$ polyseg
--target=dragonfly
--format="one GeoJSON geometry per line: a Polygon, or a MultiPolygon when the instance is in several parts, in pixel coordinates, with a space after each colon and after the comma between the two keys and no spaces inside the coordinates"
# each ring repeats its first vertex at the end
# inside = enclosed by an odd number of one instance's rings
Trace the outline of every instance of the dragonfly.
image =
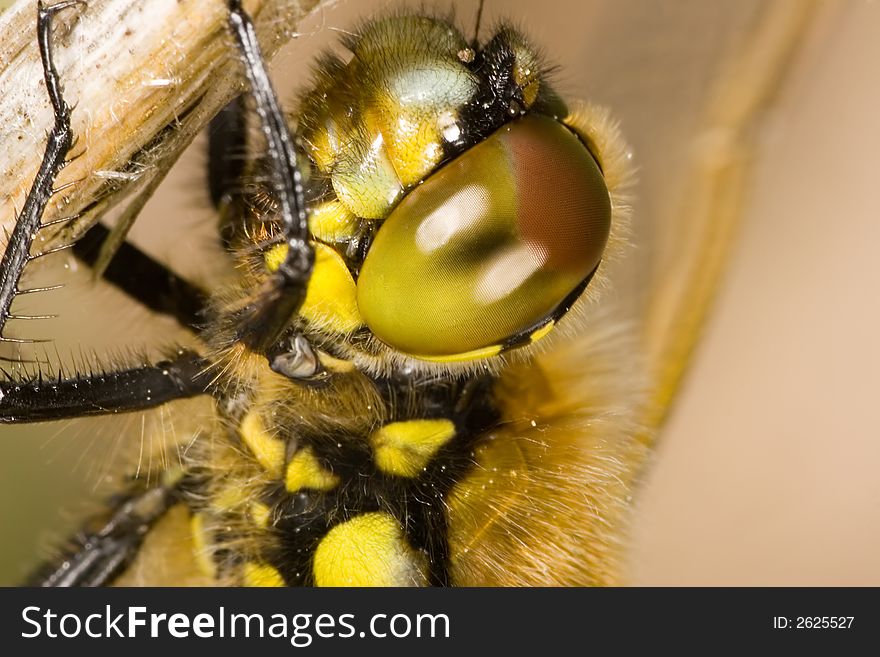
{"type": "MultiPolygon", "coordinates": [[[[638,168],[639,184],[634,194],[633,252],[617,264],[611,276],[620,324],[632,326],[640,354],[631,366],[644,377],[646,396],[640,403],[639,439],[648,453],[672,406],[723,270],[749,184],[749,163],[759,143],[754,132],[788,72],[790,59],[801,45],[812,14],[807,8],[719,7],[703,17],[695,7],[687,7],[705,29],[670,48],[670,31],[683,29],[672,15],[656,16],[639,7],[613,11],[601,3],[586,6],[580,21],[572,21],[570,9],[561,4],[552,13],[523,4],[502,9],[533,28],[538,42],[545,44],[551,61],[561,62],[557,83],[570,96],[582,96],[611,107],[625,129],[638,168]],[[635,38],[649,21],[666,20],[658,31],[667,34],[668,41],[635,38]],[[675,84],[669,83],[669,71],[675,70],[675,84]]],[[[137,183],[132,206],[149,197],[182,146],[232,94],[239,83],[228,77],[192,109],[186,102],[167,100],[200,95],[182,83],[204,69],[193,64],[191,71],[152,77],[146,86],[169,96],[151,102],[172,112],[174,122],[167,115],[150,125],[135,124],[145,137],[126,136],[131,152],[118,154],[120,162],[85,160],[102,155],[91,143],[64,173],[72,182],[64,207],[49,210],[68,215],[83,214],[73,222],[84,225],[121,194],[116,191],[95,205],[97,190],[108,182],[137,183]],[[165,126],[173,124],[167,149],[142,150],[165,126]],[[144,158],[137,168],[130,165],[133,152],[144,158]],[[76,171],[80,162],[86,173],[76,171]]],[[[297,28],[302,36],[293,43],[290,70],[301,76],[306,59],[300,51],[302,42],[320,40],[309,31],[335,38],[338,30],[321,30],[321,26],[350,24],[344,12],[357,13],[362,9],[343,4],[321,9],[297,28]]],[[[196,30],[201,35],[214,34],[218,49],[223,41],[221,6],[210,29],[196,30]]],[[[307,7],[273,7],[267,2],[266,16],[282,9],[295,16],[307,7]]],[[[84,17],[70,28],[70,40],[86,30],[84,17]]],[[[221,66],[203,79],[224,80],[221,66]]],[[[90,3],[88,14],[100,15],[101,3],[90,3]]],[[[76,96],[74,73],[64,85],[76,96]]],[[[640,466],[630,473],[634,481],[641,475],[640,466]]],[[[188,46],[187,35],[180,35],[182,49],[188,46]]],[[[179,209],[186,201],[172,200],[171,205],[179,209]]],[[[90,136],[88,127],[73,132],[90,136]]],[[[210,60],[223,61],[222,56],[207,55],[210,60]]],[[[19,196],[28,185],[19,181],[19,196]]],[[[488,5],[486,19],[497,9],[488,5]]],[[[89,104],[79,97],[77,109],[89,104]]],[[[9,193],[10,205],[15,208],[15,196],[9,193]]],[[[38,139],[43,131],[31,128],[38,139]]]]}

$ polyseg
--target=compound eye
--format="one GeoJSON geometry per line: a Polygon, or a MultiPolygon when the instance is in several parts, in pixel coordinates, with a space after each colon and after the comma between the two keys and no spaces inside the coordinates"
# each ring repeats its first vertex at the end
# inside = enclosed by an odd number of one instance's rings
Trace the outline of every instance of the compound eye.
{"type": "Polygon", "coordinates": [[[378,230],[358,278],[358,305],[363,318],[373,334],[396,350],[428,360],[461,360],[498,353],[501,348],[525,342],[568,308],[598,266],[609,235],[611,211],[609,194],[598,165],[584,144],[565,126],[547,117],[530,115],[507,125],[436,172],[401,201],[378,230]]]}

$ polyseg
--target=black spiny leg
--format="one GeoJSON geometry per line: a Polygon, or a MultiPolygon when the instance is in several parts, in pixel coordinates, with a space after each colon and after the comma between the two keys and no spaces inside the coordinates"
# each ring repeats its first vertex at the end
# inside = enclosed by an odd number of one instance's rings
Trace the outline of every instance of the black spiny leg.
{"type": "Polygon", "coordinates": [[[219,208],[223,202],[234,195],[244,173],[245,151],[247,145],[245,112],[243,98],[239,95],[218,113],[209,124],[208,169],[207,174],[210,197],[215,208],[219,208]]]}
{"type": "MultiPolygon", "coordinates": [[[[204,310],[207,303],[205,293],[130,243],[124,240],[101,275],[104,279],[152,311],[168,315],[177,320],[180,325],[193,330],[198,330],[204,321],[204,310]]],[[[78,239],[73,246],[73,251],[77,258],[90,266],[94,266],[99,258],[102,245],[111,232],[99,222],[78,239]]]]}
{"type": "Polygon", "coordinates": [[[40,568],[28,578],[27,585],[49,587],[94,587],[109,584],[133,561],[150,529],[180,498],[180,490],[186,480],[168,482],[142,490],[135,490],[113,501],[109,516],[100,521],[93,521],[93,529],[84,529],[71,539],[58,558],[40,568]]]}
{"type": "MultiPolygon", "coordinates": [[[[72,130],[70,124],[70,109],[63,97],[60,80],[52,58],[51,24],[54,14],[73,5],[84,4],[83,0],[66,0],[47,7],[38,2],[38,40],[48,94],[54,111],[54,125],[50,133],[41,165],[10,238],[0,266],[0,342],[25,342],[2,336],[7,320],[17,318],[10,313],[13,300],[18,295],[42,290],[21,290],[18,286],[27,263],[40,255],[30,254],[34,237],[41,227],[42,216],[52,195],[55,178],[63,167],[72,143],[72,130]]],[[[124,242],[103,273],[104,278],[154,311],[171,315],[185,327],[196,329],[201,325],[205,296],[200,290],[130,244],[124,242]]],[[[73,245],[76,256],[92,267],[98,259],[101,245],[110,232],[98,223],[73,245]]]]}
{"type": "Polygon", "coordinates": [[[40,167],[9,240],[0,265],[0,341],[20,341],[3,337],[3,330],[10,315],[11,306],[14,299],[20,292],[18,286],[25,267],[33,257],[30,252],[33,240],[40,227],[43,214],[53,191],[54,181],[65,164],[65,159],[72,145],[72,131],[70,123],[70,109],[63,98],[59,76],[52,59],[51,27],[53,15],[66,8],[85,3],[81,0],[67,0],[47,7],[40,1],[38,5],[38,40],[46,87],[54,111],[54,125],[48,136],[48,141],[40,167]]]}
{"type": "Polygon", "coordinates": [[[297,165],[293,142],[265,66],[252,22],[242,8],[239,0],[228,0],[230,25],[243,61],[267,145],[267,158],[271,171],[271,187],[277,200],[288,252],[279,269],[270,275],[249,305],[243,309],[239,318],[240,328],[236,338],[259,353],[265,353],[276,344],[289,323],[291,317],[302,304],[314,262],[314,251],[308,240],[308,230],[301,176],[297,165]]]}
{"type": "Polygon", "coordinates": [[[219,216],[219,232],[224,246],[229,252],[250,241],[251,230],[258,227],[254,224],[262,223],[259,216],[253,212],[255,197],[253,190],[249,191],[244,181],[247,174],[248,122],[244,96],[239,96],[222,109],[211,121],[208,131],[209,143],[208,148],[207,181],[211,200],[219,216]]]}
{"type": "Polygon", "coordinates": [[[67,378],[47,379],[40,375],[32,381],[14,381],[7,373],[7,381],[0,381],[0,423],[27,423],[133,411],[153,408],[174,400],[207,394],[210,378],[205,374],[206,362],[194,354],[183,351],[176,359],[149,366],[67,378]]]}

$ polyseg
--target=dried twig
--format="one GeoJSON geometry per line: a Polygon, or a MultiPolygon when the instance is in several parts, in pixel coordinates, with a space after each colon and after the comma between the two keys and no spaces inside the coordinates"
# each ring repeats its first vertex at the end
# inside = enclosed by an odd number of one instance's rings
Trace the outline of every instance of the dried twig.
{"type": "MultiPolygon", "coordinates": [[[[53,199],[44,217],[44,224],[60,217],[82,215],[64,227],[66,239],[70,230],[80,234],[132,184],[143,185],[166,170],[209,119],[243,87],[226,26],[225,0],[89,0],[87,9],[60,14],[54,36],[56,62],[63,81],[65,97],[73,108],[72,127],[77,140],[71,152],[69,166],[62,172],[55,188],[63,188],[53,199]]],[[[21,208],[41,158],[52,117],[39,60],[36,37],[36,0],[20,0],[0,15],[0,159],[0,236],[11,230],[17,208],[21,208]]],[[[303,15],[320,4],[321,0],[248,0],[244,4],[254,17],[267,55],[272,56],[291,36],[303,15]]]]}

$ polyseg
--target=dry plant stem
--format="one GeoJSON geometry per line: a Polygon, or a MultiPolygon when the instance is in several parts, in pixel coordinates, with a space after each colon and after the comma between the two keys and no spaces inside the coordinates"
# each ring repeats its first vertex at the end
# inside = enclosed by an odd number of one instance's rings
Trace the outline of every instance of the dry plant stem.
{"type": "MultiPolygon", "coordinates": [[[[72,128],[76,140],[43,219],[44,225],[58,218],[83,214],[63,230],[81,233],[120,196],[114,191],[133,184],[142,186],[164,171],[214,114],[244,88],[227,27],[226,0],[89,0],[87,8],[58,15],[54,35],[54,52],[66,99],[72,107],[72,128]]],[[[39,165],[53,117],[45,90],[36,39],[36,0],[20,0],[0,15],[0,167],[0,228],[10,232],[39,165]]],[[[291,38],[301,17],[319,5],[321,0],[251,0],[243,3],[254,18],[265,54],[270,57],[291,38]]]]}

